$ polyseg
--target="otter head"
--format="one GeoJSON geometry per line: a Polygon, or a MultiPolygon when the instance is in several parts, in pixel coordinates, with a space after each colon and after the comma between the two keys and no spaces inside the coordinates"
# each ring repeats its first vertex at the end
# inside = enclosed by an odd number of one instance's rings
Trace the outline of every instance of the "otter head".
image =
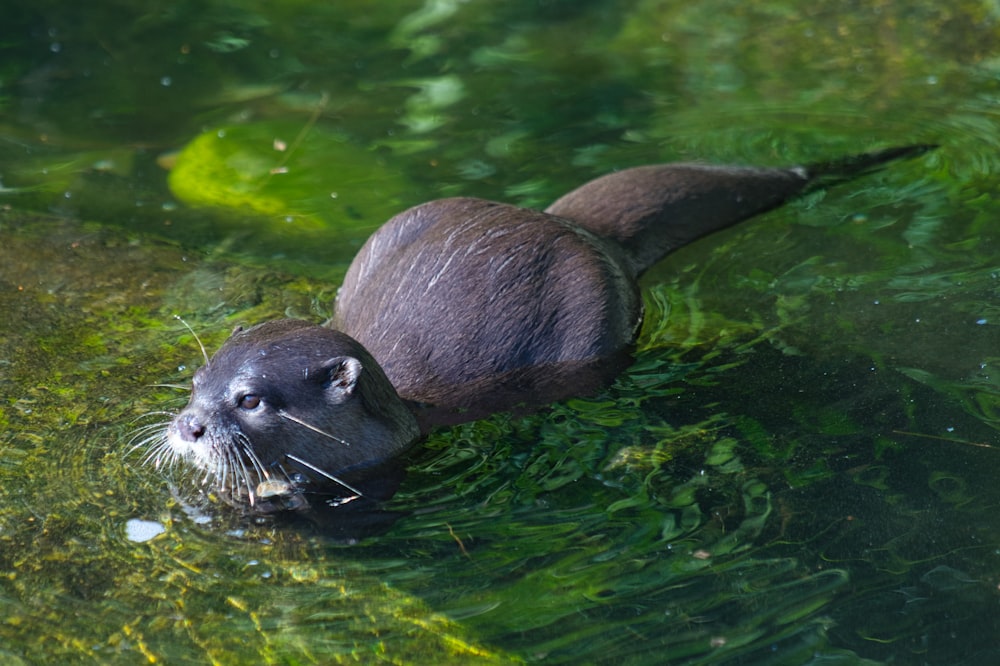
{"type": "Polygon", "coordinates": [[[263,488],[324,485],[358,475],[403,453],[419,436],[417,423],[377,363],[359,343],[342,332],[301,321],[288,319],[267,322],[245,330],[237,330],[205,366],[196,372],[189,404],[170,422],[165,443],[170,455],[185,459],[204,471],[222,491],[254,501],[263,488]]]}

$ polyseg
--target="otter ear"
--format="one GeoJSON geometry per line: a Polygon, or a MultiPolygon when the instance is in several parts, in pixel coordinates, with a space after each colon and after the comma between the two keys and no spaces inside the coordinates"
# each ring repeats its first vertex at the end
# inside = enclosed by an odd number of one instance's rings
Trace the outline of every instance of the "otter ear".
{"type": "Polygon", "coordinates": [[[358,359],[348,356],[342,356],[330,359],[324,362],[323,367],[327,390],[342,399],[349,397],[355,389],[363,368],[362,364],[358,359]]]}

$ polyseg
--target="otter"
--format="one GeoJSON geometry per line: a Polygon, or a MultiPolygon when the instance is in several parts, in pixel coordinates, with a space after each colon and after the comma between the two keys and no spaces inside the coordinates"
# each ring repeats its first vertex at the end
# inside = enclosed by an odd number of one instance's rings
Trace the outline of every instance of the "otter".
{"type": "Polygon", "coordinates": [[[540,405],[591,392],[607,384],[627,366],[643,313],[637,278],[667,254],[706,235],[775,208],[796,195],[865,174],[893,160],[920,155],[934,146],[919,145],[888,149],[806,167],[763,168],[670,164],[634,167],[597,178],[559,198],[542,212],[474,198],[448,198],[418,205],[390,219],[369,238],[351,264],[337,296],[332,320],[322,325],[287,318],[237,330],[195,374],[190,402],[166,427],[150,437],[149,460],[184,459],[214,479],[216,487],[248,504],[286,506],[285,499],[329,487],[351,498],[366,495],[355,486],[404,453],[433,427],[481,418],[493,412],[540,405]]]}

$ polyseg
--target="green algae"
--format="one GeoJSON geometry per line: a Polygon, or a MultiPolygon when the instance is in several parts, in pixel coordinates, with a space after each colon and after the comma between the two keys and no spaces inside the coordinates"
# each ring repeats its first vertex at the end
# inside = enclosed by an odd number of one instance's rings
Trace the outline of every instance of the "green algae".
{"type": "Polygon", "coordinates": [[[344,135],[310,124],[297,125],[287,122],[271,122],[220,127],[201,134],[181,150],[170,172],[168,181],[172,192],[180,201],[193,206],[210,206],[247,211],[267,218],[285,234],[299,237],[297,242],[306,243],[314,239],[308,233],[327,228],[358,232],[372,230],[399,210],[401,200],[409,190],[406,180],[388,166],[384,157],[353,144],[344,135]]]}
{"type": "MultiPolygon", "coordinates": [[[[172,365],[180,382],[191,373],[183,367],[198,355],[196,344],[174,343],[180,336],[165,301],[189,268],[180,250],[163,244],[122,242],[120,236],[58,219],[5,213],[2,221],[7,241],[1,250],[6,280],[14,278],[21,288],[2,291],[5,311],[19,311],[19,340],[34,342],[21,347],[9,335],[0,346],[4,367],[4,426],[0,444],[0,464],[4,477],[0,515],[0,605],[5,611],[0,633],[12,656],[45,654],[47,659],[115,663],[198,661],[223,664],[262,660],[271,663],[349,663],[372,658],[388,663],[509,663],[513,659],[477,643],[456,624],[413,597],[393,589],[355,563],[324,561],[321,546],[290,532],[222,522],[193,523],[150,469],[140,467],[141,453],[129,453],[128,440],[139,416],[155,401],[176,405],[183,395],[172,389],[152,390],[172,365]],[[163,525],[166,532],[143,544],[125,537],[127,522],[140,515],[163,525]],[[34,292],[47,293],[60,309],[39,306],[34,292]],[[214,536],[229,532],[220,543],[214,536]]],[[[300,280],[291,280],[286,302],[309,305],[300,280]]],[[[236,296],[241,288],[221,275],[209,291],[236,296]]],[[[241,300],[233,299],[240,315],[257,312],[253,307],[239,309],[241,300]]]]}

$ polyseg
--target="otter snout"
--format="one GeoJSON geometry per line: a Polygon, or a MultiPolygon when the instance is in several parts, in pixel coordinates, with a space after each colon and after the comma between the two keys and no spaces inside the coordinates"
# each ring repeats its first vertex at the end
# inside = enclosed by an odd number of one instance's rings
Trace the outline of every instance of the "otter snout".
{"type": "Polygon", "coordinates": [[[187,443],[194,443],[205,434],[206,428],[196,414],[183,413],[178,416],[174,422],[174,428],[178,436],[187,443]]]}
{"type": "Polygon", "coordinates": [[[192,410],[190,406],[174,418],[167,431],[167,444],[174,453],[193,462],[197,467],[208,468],[214,466],[218,461],[214,459],[213,442],[217,438],[213,433],[213,427],[212,422],[197,410],[192,410]]]}

